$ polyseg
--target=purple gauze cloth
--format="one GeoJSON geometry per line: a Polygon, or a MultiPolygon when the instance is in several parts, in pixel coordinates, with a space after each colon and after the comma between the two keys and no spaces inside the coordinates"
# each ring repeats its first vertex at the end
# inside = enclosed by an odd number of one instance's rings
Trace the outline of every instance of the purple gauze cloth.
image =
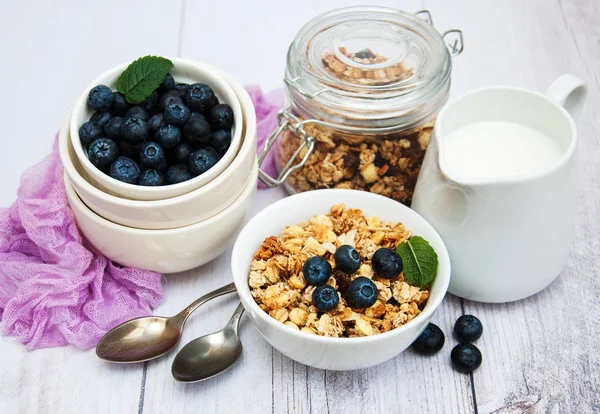
{"type": "MultiPolygon", "coordinates": [[[[245,87],[254,104],[257,118],[257,154],[261,154],[267,138],[279,125],[277,113],[282,107],[284,103],[284,90],[281,88],[276,89],[264,95],[259,87],[254,85],[245,87]]],[[[277,177],[277,172],[274,161],[274,150],[272,149],[265,157],[261,166],[261,169],[273,177],[277,177]]],[[[267,188],[259,179],[258,188],[267,188]]]]}
{"type": "Polygon", "coordinates": [[[53,152],[42,161],[22,174],[16,202],[8,209],[0,208],[0,313],[4,334],[14,336],[30,350],[69,344],[85,349],[93,347],[106,332],[118,324],[133,318],[150,314],[152,309],[160,303],[163,293],[160,274],[139,269],[125,268],[113,263],[96,250],[80,233],[68,204],[63,179],[63,170],[55,141],[53,152]]]}
{"type": "MultiPolygon", "coordinates": [[[[80,234],[67,201],[63,180],[63,170],[55,143],[53,151],[48,157],[22,174],[17,201],[9,208],[0,208],[0,317],[4,334],[17,337],[29,350],[70,344],[83,349],[94,347],[102,336],[113,327],[132,318],[148,315],[161,301],[164,294],[160,274],[138,269],[124,268],[110,261],[99,252],[80,234]]],[[[249,86],[248,90],[256,109],[258,133],[258,152],[262,151],[266,138],[278,125],[277,112],[283,104],[283,89],[278,89],[264,96],[258,86],[249,86]]],[[[272,175],[277,174],[272,156],[268,155],[261,168],[272,175]]]]}

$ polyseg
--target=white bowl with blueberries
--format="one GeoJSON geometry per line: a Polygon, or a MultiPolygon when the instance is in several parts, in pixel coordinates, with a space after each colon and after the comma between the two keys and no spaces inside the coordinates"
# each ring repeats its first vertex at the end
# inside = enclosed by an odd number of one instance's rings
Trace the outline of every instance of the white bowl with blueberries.
{"type": "MultiPolygon", "coordinates": [[[[79,139],[72,136],[74,113],[66,116],[59,134],[59,150],[65,173],[65,184],[69,201],[79,227],[88,240],[105,255],[119,264],[167,273],[178,272],[199,266],[212,260],[230,245],[246,219],[251,208],[258,178],[258,167],[256,159],[256,116],[251,100],[244,88],[229,76],[213,68],[213,75],[233,93],[231,108],[239,107],[239,115],[233,110],[235,122],[231,134],[231,145],[222,151],[223,161],[233,146],[232,161],[225,161],[223,171],[216,170],[217,163],[197,177],[178,184],[158,186],[146,186],[120,182],[99,169],[83,154],[88,163],[87,169],[80,155],[84,147],[79,139]],[[214,172],[214,177],[205,182],[188,187],[183,194],[159,200],[139,200],[115,194],[106,188],[103,181],[111,180],[126,187],[146,190],[180,187],[214,172]],[[76,143],[81,147],[78,154],[76,143]]],[[[182,72],[191,78],[192,68],[203,64],[176,59],[172,73],[182,72]]],[[[216,152],[212,139],[193,146],[194,135],[181,136],[192,148],[191,153],[204,149],[216,152]]],[[[138,157],[140,173],[150,170],[158,171],[165,180],[166,175],[141,161],[142,153],[138,157]]],[[[109,151],[99,152],[101,156],[109,155],[113,164],[117,159],[109,151]]]]}
{"type": "Polygon", "coordinates": [[[215,68],[203,63],[178,58],[168,59],[147,55],[130,64],[125,63],[102,74],[87,87],[74,105],[70,125],[71,141],[79,162],[104,192],[120,197],[136,200],[161,200],[183,195],[208,183],[218,176],[235,158],[242,141],[242,113],[239,101],[231,87],[215,68]]]}

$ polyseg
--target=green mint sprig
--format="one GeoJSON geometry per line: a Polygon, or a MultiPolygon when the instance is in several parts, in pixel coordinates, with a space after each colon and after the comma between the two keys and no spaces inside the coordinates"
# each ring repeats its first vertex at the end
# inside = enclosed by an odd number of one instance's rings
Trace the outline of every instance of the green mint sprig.
{"type": "Polygon", "coordinates": [[[154,90],[158,88],[166,76],[174,66],[172,62],[168,59],[156,56],[144,56],[131,63],[119,77],[116,84],[117,91],[124,95],[127,102],[134,104],[138,104],[142,102],[151,95],[154,90]]]}
{"type": "Polygon", "coordinates": [[[433,281],[437,273],[438,265],[438,257],[436,252],[426,240],[419,236],[413,236],[408,241],[401,243],[397,246],[396,251],[401,257],[403,262],[403,274],[406,281],[412,285],[421,288],[427,285],[433,281]]]}

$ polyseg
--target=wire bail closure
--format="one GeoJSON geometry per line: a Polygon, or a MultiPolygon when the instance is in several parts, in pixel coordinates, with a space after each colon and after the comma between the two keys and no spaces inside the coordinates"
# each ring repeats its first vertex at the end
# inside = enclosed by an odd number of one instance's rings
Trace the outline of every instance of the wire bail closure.
{"type": "Polygon", "coordinates": [[[314,149],[315,141],[314,137],[308,136],[303,127],[306,121],[302,122],[298,117],[288,112],[288,108],[278,111],[279,126],[267,139],[263,150],[258,158],[259,170],[259,179],[266,185],[271,188],[276,187],[283,183],[292,172],[303,167],[314,149]],[[282,133],[287,130],[294,133],[301,138],[302,142],[279,173],[277,178],[272,177],[260,168],[267,154],[282,133]],[[305,154],[298,164],[292,165],[295,160],[305,148],[307,149],[305,154]]]}

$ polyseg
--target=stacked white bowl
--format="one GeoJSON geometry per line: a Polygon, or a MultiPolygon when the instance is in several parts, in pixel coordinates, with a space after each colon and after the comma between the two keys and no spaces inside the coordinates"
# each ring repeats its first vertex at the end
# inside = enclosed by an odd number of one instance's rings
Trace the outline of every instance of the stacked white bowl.
{"type": "Polygon", "coordinates": [[[67,196],[79,228],[93,246],[109,258],[122,265],[169,273],[184,271],[211,261],[229,246],[243,225],[250,211],[257,184],[258,168],[256,161],[256,118],[252,102],[243,87],[229,76],[206,64],[178,58],[171,58],[175,68],[170,72],[178,83],[204,82],[212,87],[221,103],[228,103],[233,110],[235,122],[232,132],[232,142],[229,149],[215,166],[205,173],[183,183],[158,187],[146,187],[120,182],[103,173],[90,163],[82,146],[78,132],[80,126],[92,115],[86,104],[88,91],[97,84],[104,84],[114,89],[119,74],[127,67],[127,63],[106,72],[89,85],[75,104],[72,112],[66,116],[59,134],[59,151],[64,168],[67,196]]]}

